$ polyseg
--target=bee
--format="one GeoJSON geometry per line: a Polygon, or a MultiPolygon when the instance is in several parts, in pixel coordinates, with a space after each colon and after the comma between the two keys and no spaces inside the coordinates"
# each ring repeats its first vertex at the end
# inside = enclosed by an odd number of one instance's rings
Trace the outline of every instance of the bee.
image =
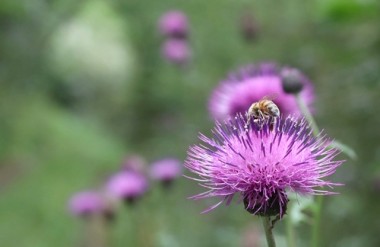
{"type": "Polygon", "coordinates": [[[247,122],[245,126],[246,130],[252,118],[253,118],[255,123],[259,123],[270,118],[271,118],[270,126],[269,126],[272,131],[277,118],[280,116],[280,111],[277,105],[271,100],[267,97],[265,97],[259,101],[252,104],[248,110],[247,115],[247,122]]]}

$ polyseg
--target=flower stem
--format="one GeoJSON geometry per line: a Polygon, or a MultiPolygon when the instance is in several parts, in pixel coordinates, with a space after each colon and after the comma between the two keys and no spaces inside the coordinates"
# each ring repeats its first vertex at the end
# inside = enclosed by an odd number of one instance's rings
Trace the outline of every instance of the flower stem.
{"type": "Polygon", "coordinates": [[[271,221],[269,216],[265,216],[267,217],[262,217],[262,220],[265,233],[268,246],[269,247],[274,247],[276,246],[274,238],[272,231],[272,226],[271,221]]]}
{"type": "Polygon", "coordinates": [[[319,237],[320,235],[321,221],[323,200],[323,196],[320,196],[316,198],[316,204],[314,212],[314,223],[312,228],[311,247],[319,247],[320,245],[319,237]]]}
{"type": "Polygon", "coordinates": [[[84,246],[87,247],[104,247],[108,246],[107,239],[107,234],[106,223],[107,223],[102,215],[94,215],[87,219],[85,227],[85,241],[84,246]]]}
{"type": "Polygon", "coordinates": [[[295,247],[295,234],[294,229],[291,218],[289,216],[286,221],[286,231],[288,247],[295,247]]]}
{"type": "MultiPolygon", "coordinates": [[[[319,247],[320,228],[322,212],[323,200],[323,198],[324,197],[320,196],[316,198],[316,204],[313,213],[314,222],[312,228],[311,245],[309,246],[314,247],[319,247]]],[[[320,131],[314,119],[307,106],[301,97],[299,93],[295,97],[300,110],[308,122],[313,131],[313,135],[316,137],[319,135],[320,131]]]]}
{"type": "Polygon", "coordinates": [[[315,120],[314,119],[307,106],[300,95],[301,94],[297,94],[295,97],[299,108],[302,113],[308,122],[310,126],[312,129],[314,136],[317,136],[320,132],[315,120]]]}

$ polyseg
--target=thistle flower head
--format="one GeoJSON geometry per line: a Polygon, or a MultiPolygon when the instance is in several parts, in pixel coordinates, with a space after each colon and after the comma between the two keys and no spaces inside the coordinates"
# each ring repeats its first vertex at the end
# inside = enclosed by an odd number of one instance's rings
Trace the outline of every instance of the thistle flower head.
{"type": "Polygon", "coordinates": [[[107,206],[103,196],[98,192],[94,191],[83,191],[75,194],[70,198],[68,208],[69,206],[69,210],[73,215],[80,216],[85,216],[94,214],[98,213],[102,213],[106,210],[107,206]]]}
{"type": "Polygon", "coordinates": [[[181,11],[177,10],[173,10],[167,12],[162,15],[159,21],[159,29],[162,35],[170,37],[181,38],[186,38],[188,34],[189,31],[188,22],[187,16],[181,11]]]}
{"type": "Polygon", "coordinates": [[[187,41],[183,40],[173,39],[168,39],[163,45],[162,50],[162,54],[164,58],[171,62],[175,64],[182,65],[187,63],[190,57],[190,49],[188,44],[187,41]]]}
{"type": "MultiPolygon", "coordinates": [[[[213,92],[209,101],[209,109],[213,118],[220,120],[229,119],[227,118],[233,117],[238,113],[244,113],[247,111],[251,104],[260,100],[265,96],[274,97],[273,100],[280,109],[281,113],[286,116],[290,114],[295,115],[300,115],[300,113],[294,96],[284,92],[282,84],[282,77],[277,66],[271,63],[264,63],[257,66],[250,65],[243,68],[238,73],[232,73],[229,78],[221,82],[217,88],[213,92]]],[[[314,99],[313,87],[309,80],[304,76],[302,75],[303,90],[299,94],[310,108],[314,99]]]]}
{"type": "Polygon", "coordinates": [[[129,171],[121,171],[109,179],[109,180],[106,186],[107,192],[112,196],[123,200],[127,202],[133,202],[144,194],[148,188],[148,183],[144,175],[141,174],[141,173],[129,171]]]}
{"type": "Polygon", "coordinates": [[[208,190],[191,198],[200,199],[208,197],[219,197],[221,201],[204,212],[206,212],[225,202],[229,204],[236,193],[244,203],[246,210],[252,214],[270,216],[277,215],[281,217],[285,214],[288,200],[286,192],[291,191],[304,195],[324,195],[334,193],[321,187],[331,187],[338,184],[323,179],[334,173],[336,169],[342,162],[332,160],[339,153],[337,150],[328,148],[329,141],[325,136],[313,137],[312,133],[305,120],[298,121],[290,117],[278,119],[272,131],[271,124],[274,123],[270,119],[258,124],[253,121],[249,122],[248,129],[244,129],[247,119],[241,115],[237,115],[237,117],[222,124],[217,123],[213,131],[214,137],[210,138],[201,134],[200,139],[203,143],[190,148],[184,166],[201,178],[193,178],[208,190]]]}
{"type": "Polygon", "coordinates": [[[179,160],[172,158],[167,158],[165,159],[159,160],[155,162],[151,165],[150,173],[152,178],[163,182],[170,182],[182,174],[182,164],[179,160]]]}

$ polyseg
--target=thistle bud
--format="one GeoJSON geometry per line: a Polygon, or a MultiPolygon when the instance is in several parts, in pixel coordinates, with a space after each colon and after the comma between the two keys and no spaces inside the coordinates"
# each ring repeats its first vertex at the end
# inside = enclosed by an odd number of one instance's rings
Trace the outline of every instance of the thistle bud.
{"type": "Polygon", "coordinates": [[[142,157],[138,155],[134,154],[125,158],[122,164],[122,170],[127,171],[135,172],[143,174],[145,172],[146,166],[146,162],[143,157],[142,157]]]}
{"type": "Polygon", "coordinates": [[[296,94],[302,91],[304,85],[303,82],[303,77],[301,73],[296,69],[290,68],[285,68],[281,71],[282,85],[283,89],[285,93],[292,94],[296,94]]]}
{"type": "Polygon", "coordinates": [[[244,39],[248,42],[254,41],[257,38],[258,28],[257,24],[252,15],[248,13],[246,13],[242,15],[240,19],[240,31],[244,39]]]}

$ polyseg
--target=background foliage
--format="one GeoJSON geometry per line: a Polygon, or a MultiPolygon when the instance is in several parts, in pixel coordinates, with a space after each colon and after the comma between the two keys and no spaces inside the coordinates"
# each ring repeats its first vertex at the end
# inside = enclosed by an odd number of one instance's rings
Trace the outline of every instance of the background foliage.
{"type": "MultiPolygon", "coordinates": [[[[353,147],[358,153],[358,160],[349,160],[338,171],[334,179],[347,184],[339,189],[340,195],[327,198],[324,213],[323,246],[379,246],[378,230],[380,226],[378,214],[380,186],[380,117],[379,113],[380,95],[380,5],[378,1],[340,0],[239,1],[221,0],[204,1],[92,0],[81,1],[65,0],[1,0],[0,5],[0,240],[1,246],[79,246],[83,225],[67,213],[67,200],[73,192],[87,188],[99,187],[107,176],[118,169],[123,158],[130,153],[142,154],[149,161],[168,156],[174,156],[184,160],[188,146],[196,142],[198,132],[208,133],[213,124],[207,112],[207,101],[212,88],[231,71],[247,63],[271,61],[300,68],[314,83],[316,90],[316,119],[329,135],[353,147]],[[162,13],[173,8],[182,10],[188,15],[191,27],[190,40],[193,61],[183,70],[165,61],[159,52],[163,38],[157,32],[157,20],[162,13]],[[241,15],[248,12],[253,14],[259,28],[255,42],[245,42],[238,27],[241,15]]],[[[152,184],[150,193],[137,207],[124,209],[112,226],[110,242],[116,246],[243,246],[243,233],[257,231],[254,224],[258,221],[244,211],[242,204],[233,204],[230,208],[222,207],[204,216],[198,213],[211,202],[190,202],[185,198],[201,190],[193,183],[181,178],[171,191],[163,191],[156,184],[152,184]]],[[[300,245],[305,244],[309,234],[301,224],[298,237],[300,245]]],[[[280,223],[276,233],[281,242],[283,227],[280,223]]]]}

